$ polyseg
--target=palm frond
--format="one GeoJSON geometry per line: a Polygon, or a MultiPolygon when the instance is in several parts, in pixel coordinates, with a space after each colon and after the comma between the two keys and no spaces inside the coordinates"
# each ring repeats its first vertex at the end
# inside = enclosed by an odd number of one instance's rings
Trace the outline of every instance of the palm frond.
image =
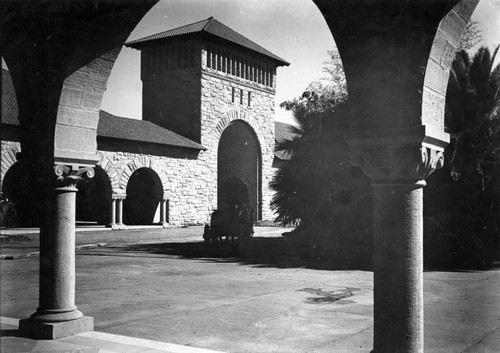
{"type": "Polygon", "coordinates": [[[469,70],[470,80],[471,84],[476,88],[477,94],[481,95],[485,93],[486,91],[488,79],[490,75],[493,63],[491,53],[487,47],[483,46],[478,49],[478,50],[474,56],[469,70]]]}
{"type": "Polygon", "coordinates": [[[298,136],[295,136],[290,139],[286,139],[278,141],[276,147],[276,151],[285,151],[291,155],[294,151],[298,149],[301,142],[301,138],[299,134],[298,136]]]}
{"type": "MultiPolygon", "coordinates": [[[[494,49],[491,59],[491,62],[492,66],[495,61],[497,55],[500,48],[500,44],[494,49]]],[[[497,66],[498,68],[498,65],[497,66]]],[[[491,68],[490,69],[491,71],[491,68]]]]}
{"type": "Polygon", "coordinates": [[[451,77],[451,84],[456,86],[459,91],[467,90],[470,85],[469,78],[470,59],[466,51],[463,50],[456,53],[454,63],[453,61],[452,67],[450,71],[451,77]]]}
{"type": "Polygon", "coordinates": [[[492,100],[497,108],[500,104],[500,64],[498,64],[492,71],[490,75],[489,82],[488,84],[491,90],[492,94],[492,100]]]}

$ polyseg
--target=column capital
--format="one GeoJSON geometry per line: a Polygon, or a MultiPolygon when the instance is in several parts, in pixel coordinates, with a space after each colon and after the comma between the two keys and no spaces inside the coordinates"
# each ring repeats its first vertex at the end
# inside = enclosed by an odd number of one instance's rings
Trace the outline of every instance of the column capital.
{"type": "Polygon", "coordinates": [[[76,187],[76,183],[81,179],[86,178],[93,178],[95,174],[94,168],[89,166],[79,167],[72,166],[61,164],[56,164],[53,168],[57,180],[56,187],[76,187]]]}
{"type": "Polygon", "coordinates": [[[442,168],[444,164],[444,155],[442,150],[433,146],[418,144],[383,144],[359,143],[359,139],[355,144],[348,140],[350,160],[352,165],[360,167],[371,180],[373,185],[382,184],[402,184],[415,183],[424,180],[436,170],[442,168]]]}
{"type": "Polygon", "coordinates": [[[122,200],[126,199],[126,196],[128,195],[124,194],[112,194],[112,199],[118,200],[122,200]]]}

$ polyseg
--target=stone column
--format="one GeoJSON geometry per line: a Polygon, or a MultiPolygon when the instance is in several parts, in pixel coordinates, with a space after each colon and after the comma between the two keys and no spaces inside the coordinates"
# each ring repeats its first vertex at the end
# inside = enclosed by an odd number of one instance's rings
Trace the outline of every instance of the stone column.
{"type": "Polygon", "coordinates": [[[75,304],[75,225],[76,183],[84,172],[91,178],[94,174],[93,168],[81,168],[75,170],[71,167],[59,165],[54,168],[57,179],[56,186],[53,191],[52,200],[52,207],[50,211],[50,222],[48,228],[41,227],[40,240],[40,263],[39,306],[34,314],[28,319],[21,320],[19,328],[22,336],[40,339],[54,339],[93,330],[93,318],[84,316],[77,308],[75,304]]]}
{"type": "Polygon", "coordinates": [[[125,225],[123,222],[123,201],[125,198],[125,196],[117,196],[117,216],[116,214],[117,229],[125,229],[125,225]]]}
{"type": "Polygon", "coordinates": [[[116,197],[112,196],[110,207],[110,222],[107,226],[113,228],[111,229],[116,229],[117,226],[116,221],[116,197]]]}
{"type": "Polygon", "coordinates": [[[371,179],[374,192],[374,353],[423,353],[424,344],[423,329],[423,196],[424,179],[436,169],[442,167],[444,161],[442,149],[419,145],[386,144],[389,138],[377,141],[373,139],[368,141],[350,141],[352,164],[361,167],[371,179]]]}
{"type": "Polygon", "coordinates": [[[160,202],[160,223],[163,227],[164,228],[168,227],[167,216],[168,204],[168,200],[164,199],[163,198],[160,202]]]}

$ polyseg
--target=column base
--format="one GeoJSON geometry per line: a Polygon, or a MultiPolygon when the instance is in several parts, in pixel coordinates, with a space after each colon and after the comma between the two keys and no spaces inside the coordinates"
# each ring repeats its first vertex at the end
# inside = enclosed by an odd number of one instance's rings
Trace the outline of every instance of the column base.
{"type": "Polygon", "coordinates": [[[126,229],[126,226],[123,224],[115,224],[111,226],[111,229],[114,230],[119,230],[126,229]]]}
{"type": "Polygon", "coordinates": [[[57,339],[75,335],[80,333],[89,332],[94,330],[94,321],[93,317],[84,316],[75,320],[60,322],[56,322],[52,323],[48,322],[41,322],[31,318],[20,320],[19,325],[19,330],[21,337],[24,337],[34,339],[57,339]]]}
{"type": "Polygon", "coordinates": [[[168,228],[169,226],[169,224],[165,222],[159,224],[164,228],[168,228]]]}

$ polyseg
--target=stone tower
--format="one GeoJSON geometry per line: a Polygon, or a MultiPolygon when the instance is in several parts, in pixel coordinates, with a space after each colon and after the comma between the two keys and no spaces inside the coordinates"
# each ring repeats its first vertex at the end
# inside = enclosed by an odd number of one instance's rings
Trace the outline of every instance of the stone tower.
{"type": "Polygon", "coordinates": [[[273,174],[272,163],[274,148],[274,113],[276,82],[276,69],[289,63],[211,17],[205,20],[129,42],[126,46],[141,50],[141,79],[143,83],[143,118],[203,145],[208,149],[198,158],[205,162],[203,175],[217,181],[212,186],[209,181],[204,187],[214,188],[217,208],[224,209],[239,203],[247,203],[255,210],[254,219],[273,218],[269,206],[271,192],[268,186],[273,174]]]}

